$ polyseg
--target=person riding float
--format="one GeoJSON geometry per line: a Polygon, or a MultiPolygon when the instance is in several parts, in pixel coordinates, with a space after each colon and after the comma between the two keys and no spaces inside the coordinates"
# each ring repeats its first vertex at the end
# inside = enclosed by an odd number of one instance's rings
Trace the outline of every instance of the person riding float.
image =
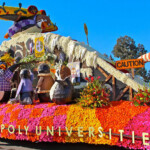
{"type": "Polygon", "coordinates": [[[0,102],[5,102],[7,103],[10,98],[11,92],[11,80],[13,76],[13,73],[17,67],[19,67],[20,64],[15,64],[8,68],[7,69],[7,64],[5,62],[1,61],[0,62],[0,102]]]}

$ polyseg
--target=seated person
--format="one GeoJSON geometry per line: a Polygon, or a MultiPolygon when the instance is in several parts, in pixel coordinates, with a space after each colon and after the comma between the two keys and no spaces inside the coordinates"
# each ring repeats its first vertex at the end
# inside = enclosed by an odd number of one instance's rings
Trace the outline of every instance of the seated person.
{"type": "Polygon", "coordinates": [[[32,88],[33,77],[34,77],[32,72],[27,69],[22,69],[20,73],[21,80],[17,90],[16,96],[16,100],[20,94],[20,104],[25,105],[34,103],[33,102],[33,86],[32,88]]]}

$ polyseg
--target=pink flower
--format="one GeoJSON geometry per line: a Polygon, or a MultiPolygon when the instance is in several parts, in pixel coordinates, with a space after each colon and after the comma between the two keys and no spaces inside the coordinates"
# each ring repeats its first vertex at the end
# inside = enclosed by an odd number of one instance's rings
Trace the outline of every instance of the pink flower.
{"type": "Polygon", "coordinates": [[[37,106],[36,104],[34,108],[44,108],[44,109],[48,107],[48,104],[38,104],[37,106]]]}
{"type": "Polygon", "coordinates": [[[45,108],[42,113],[41,117],[53,116],[55,111],[58,106],[51,106],[53,107],[48,108],[50,107],[45,108]]]}
{"type": "Polygon", "coordinates": [[[100,79],[102,77],[98,76],[97,79],[100,79]]]}
{"type": "Polygon", "coordinates": [[[40,142],[53,142],[53,136],[51,135],[47,135],[47,132],[43,131],[40,136],[39,141],[40,142]]]}
{"type": "Polygon", "coordinates": [[[97,94],[95,93],[97,92],[93,92],[93,95],[97,94]]]}
{"type": "Polygon", "coordinates": [[[10,113],[5,113],[3,121],[3,124],[9,124],[10,117],[10,113]]]}
{"type": "Polygon", "coordinates": [[[60,127],[62,128],[60,129],[65,129],[66,125],[66,121],[67,117],[66,115],[57,115],[59,116],[54,116],[54,121],[53,119],[54,124],[54,128],[55,130],[59,128],[60,127]]]}
{"type": "Polygon", "coordinates": [[[39,126],[40,120],[40,118],[30,118],[28,121],[29,130],[27,131],[31,132],[35,132],[36,128],[36,126],[39,126]]]}
{"type": "Polygon", "coordinates": [[[22,109],[19,114],[18,117],[18,119],[28,119],[31,113],[31,109],[22,109]]]}
{"type": "Polygon", "coordinates": [[[28,138],[26,134],[24,133],[20,134],[17,132],[14,134],[16,135],[16,139],[19,140],[28,140],[28,138]]]}
{"type": "MultiPolygon", "coordinates": [[[[133,130],[136,136],[140,136],[141,137],[143,132],[145,132],[149,134],[150,134],[150,127],[149,129],[150,123],[150,108],[148,108],[147,111],[144,112],[138,115],[133,117],[132,120],[130,120],[124,129],[124,134],[128,135],[132,135],[132,132],[133,130]]],[[[124,137],[123,142],[119,142],[119,140],[117,144],[119,146],[128,147],[130,149],[150,149],[150,146],[145,147],[143,144],[142,140],[137,140],[136,138],[136,144],[132,144],[132,139],[125,139],[124,137]]]]}

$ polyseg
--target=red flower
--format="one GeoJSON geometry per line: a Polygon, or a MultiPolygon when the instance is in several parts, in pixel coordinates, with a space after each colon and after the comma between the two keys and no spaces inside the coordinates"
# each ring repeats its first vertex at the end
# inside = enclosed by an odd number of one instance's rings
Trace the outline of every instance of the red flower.
{"type": "Polygon", "coordinates": [[[94,77],[91,77],[91,82],[95,81],[94,80],[94,77]]]}
{"type": "Polygon", "coordinates": [[[140,100],[136,100],[138,103],[139,104],[142,102],[140,100]]]}
{"type": "Polygon", "coordinates": [[[97,79],[100,79],[100,76],[98,76],[97,79]]]}
{"type": "Polygon", "coordinates": [[[89,77],[92,77],[90,74],[89,77]]]}
{"type": "Polygon", "coordinates": [[[85,80],[89,81],[89,78],[86,77],[85,80]]]}
{"type": "Polygon", "coordinates": [[[97,94],[100,94],[100,91],[97,91],[97,94]]]}

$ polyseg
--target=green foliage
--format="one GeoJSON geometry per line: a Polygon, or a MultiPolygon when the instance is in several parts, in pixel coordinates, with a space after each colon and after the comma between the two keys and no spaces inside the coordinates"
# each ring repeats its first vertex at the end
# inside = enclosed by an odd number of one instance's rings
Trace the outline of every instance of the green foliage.
{"type": "MultiPolygon", "coordinates": [[[[136,59],[142,55],[147,53],[147,49],[146,51],[143,44],[138,44],[138,46],[136,46],[135,42],[132,38],[128,36],[123,36],[125,37],[121,37],[117,39],[117,43],[114,47],[113,51],[111,52],[113,53],[115,57],[122,59],[120,60],[127,59],[136,59]]],[[[149,82],[150,80],[150,72],[149,75],[145,68],[137,68],[139,69],[135,69],[135,75],[139,75],[143,77],[145,81],[145,82],[149,82]]]]}
{"type": "Polygon", "coordinates": [[[136,59],[142,55],[146,53],[147,53],[147,49],[146,51],[143,45],[144,44],[138,44],[138,46],[135,45],[135,42],[131,37],[127,36],[123,36],[125,37],[121,37],[117,39],[117,43],[114,47],[113,51],[111,52],[113,53],[115,57],[117,57],[121,59],[136,59]]]}
{"type": "Polygon", "coordinates": [[[50,61],[52,64],[53,59],[54,61],[54,56],[51,54],[49,53],[41,57],[38,57],[38,58],[33,55],[28,55],[28,56],[23,58],[23,59],[20,60],[20,63],[24,63],[37,62],[46,61],[50,61]]]}
{"type": "Polygon", "coordinates": [[[55,57],[55,56],[49,53],[43,56],[38,58],[33,55],[27,55],[29,56],[22,58],[24,59],[21,59],[19,63],[20,63],[24,64],[20,67],[23,68],[32,69],[38,66],[35,65],[37,64],[35,63],[47,61],[51,64],[54,63],[55,57]]]}
{"type": "Polygon", "coordinates": [[[147,74],[144,78],[145,82],[150,82],[150,69],[147,74]]]}
{"type": "Polygon", "coordinates": [[[102,87],[102,83],[98,80],[100,78],[98,77],[97,79],[93,79],[95,78],[90,76],[90,78],[86,78],[86,79],[88,82],[88,84],[83,90],[80,94],[80,98],[77,99],[78,104],[82,106],[83,107],[88,107],[92,108],[101,107],[108,105],[109,105],[109,92],[103,85],[102,87]]]}

